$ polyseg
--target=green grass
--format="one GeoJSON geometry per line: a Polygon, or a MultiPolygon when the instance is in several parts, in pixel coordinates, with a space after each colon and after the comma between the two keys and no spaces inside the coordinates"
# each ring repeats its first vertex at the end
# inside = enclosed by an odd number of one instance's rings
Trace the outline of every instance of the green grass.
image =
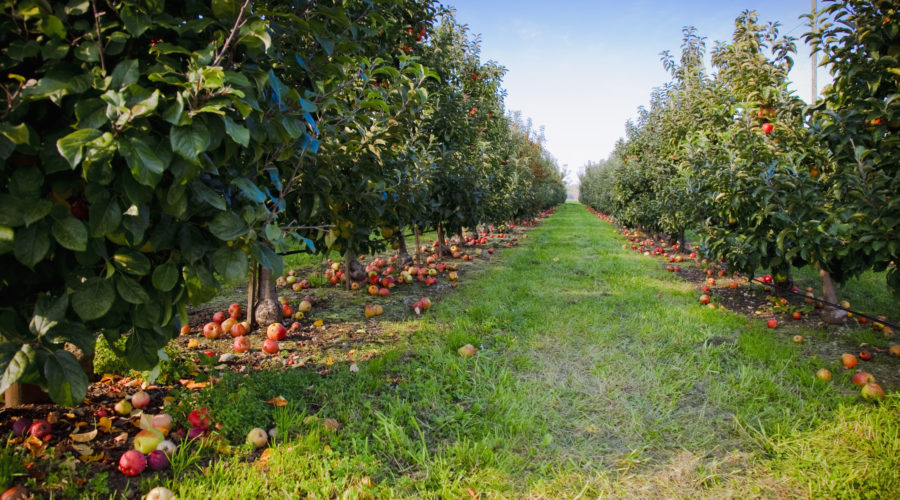
{"type": "MultiPolygon", "coordinates": [[[[760,322],[698,306],[691,286],[661,269],[656,261],[624,252],[612,229],[576,204],[564,204],[558,213],[532,232],[519,249],[504,252],[489,268],[466,274],[459,292],[446,297],[421,320],[380,323],[404,340],[385,348],[354,373],[341,363],[323,377],[307,369],[245,376],[244,384],[262,400],[278,393],[292,402],[292,411],[317,415],[301,423],[282,412],[264,423],[289,422],[296,437],[275,445],[262,462],[248,463],[245,454],[222,458],[199,473],[195,467],[170,484],[180,498],[236,497],[391,498],[465,498],[469,487],[483,498],[562,498],[616,496],[660,498],[785,497],[900,497],[900,431],[896,420],[900,399],[892,393],[882,405],[863,404],[848,387],[849,375],[837,373],[833,383],[818,382],[812,375],[823,363],[803,355],[801,348],[766,330],[760,322]],[[467,342],[480,347],[475,358],[460,358],[456,349],[467,342]],[[325,418],[335,418],[343,427],[333,432],[321,425],[325,418]]],[[[236,386],[226,380],[215,388],[237,394],[236,386]]]]}

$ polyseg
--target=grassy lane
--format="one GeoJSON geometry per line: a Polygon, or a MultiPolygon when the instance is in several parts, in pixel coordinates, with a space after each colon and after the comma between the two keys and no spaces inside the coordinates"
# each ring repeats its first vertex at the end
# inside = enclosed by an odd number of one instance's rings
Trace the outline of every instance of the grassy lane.
{"type": "Polygon", "coordinates": [[[468,498],[473,492],[483,498],[670,497],[900,497],[900,432],[897,418],[900,402],[893,394],[881,407],[859,403],[836,366],[802,356],[800,349],[766,330],[762,322],[696,305],[696,292],[649,259],[623,251],[611,228],[574,203],[565,205],[515,249],[475,276],[467,274],[460,292],[436,305],[425,320],[385,325],[407,340],[352,372],[344,366],[325,378],[303,370],[246,377],[240,384],[254,385],[256,394],[282,394],[303,410],[318,409],[318,418],[335,418],[344,425],[335,433],[279,409],[283,427],[297,436],[270,449],[261,466],[226,460],[199,475],[190,474],[173,485],[180,498],[206,498],[211,488],[226,496],[259,496],[468,498]],[[834,383],[817,382],[812,375],[824,363],[837,373],[834,383]],[[474,358],[460,358],[456,349],[467,342],[481,348],[474,358]]]}

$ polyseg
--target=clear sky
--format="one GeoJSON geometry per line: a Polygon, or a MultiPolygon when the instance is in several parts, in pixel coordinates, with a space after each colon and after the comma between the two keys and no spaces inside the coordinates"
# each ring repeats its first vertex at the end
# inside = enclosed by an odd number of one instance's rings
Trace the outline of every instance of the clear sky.
{"type": "MultiPolygon", "coordinates": [[[[734,20],[744,9],[756,10],[761,22],[778,21],[781,25],[781,33],[797,37],[797,53],[791,77],[799,97],[809,102],[811,92],[810,51],[801,38],[808,29],[808,21],[798,17],[811,11],[811,0],[699,0],[695,1],[665,0],[445,0],[445,4],[455,7],[459,21],[469,26],[471,33],[481,35],[482,60],[494,60],[509,69],[503,85],[508,90],[507,109],[519,110],[538,127],[544,126],[548,149],[569,173],[567,180],[574,181],[578,170],[587,162],[607,158],[617,140],[624,135],[626,121],[635,117],[639,106],[648,105],[651,89],[670,80],[660,61],[659,53],[666,49],[679,56],[683,26],[695,26],[706,39],[708,53],[717,41],[729,41],[733,32],[734,20]]],[[[828,72],[820,68],[818,74],[820,90],[828,72]]]]}

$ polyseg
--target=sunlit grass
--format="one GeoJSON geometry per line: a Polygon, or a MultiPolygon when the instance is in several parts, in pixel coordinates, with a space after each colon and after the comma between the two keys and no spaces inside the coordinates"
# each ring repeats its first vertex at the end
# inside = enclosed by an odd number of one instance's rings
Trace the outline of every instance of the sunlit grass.
{"type": "Polygon", "coordinates": [[[661,269],[656,261],[622,251],[612,229],[578,205],[566,204],[513,251],[504,251],[492,267],[465,275],[459,291],[436,304],[423,319],[381,325],[398,332],[413,330],[412,336],[383,347],[381,355],[359,365],[358,374],[339,364],[326,377],[292,369],[278,377],[278,385],[306,388],[283,396],[320,419],[302,424],[296,438],[275,445],[263,461],[247,463],[240,456],[213,463],[204,474],[187,474],[171,484],[181,498],[236,497],[391,498],[465,498],[469,487],[482,498],[568,498],[610,495],[641,498],[856,497],[875,490],[883,498],[900,496],[897,480],[897,398],[881,406],[867,405],[840,387],[846,377],[825,384],[812,377],[820,362],[802,355],[800,347],[737,314],[699,307],[692,287],[661,269]],[[467,342],[480,348],[475,358],[461,358],[456,349],[467,342]],[[323,418],[337,419],[343,426],[333,433],[320,425],[323,418]]]}

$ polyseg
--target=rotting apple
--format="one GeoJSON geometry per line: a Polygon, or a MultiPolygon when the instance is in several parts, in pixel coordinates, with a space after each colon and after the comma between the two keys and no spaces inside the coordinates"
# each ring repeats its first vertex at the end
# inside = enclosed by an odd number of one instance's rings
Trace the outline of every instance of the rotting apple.
{"type": "Polygon", "coordinates": [[[51,424],[45,419],[37,419],[33,421],[29,427],[29,434],[34,437],[41,440],[46,441],[50,439],[52,430],[51,424]]]}
{"type": "Polygon", "coordinates": [[[135,449],[146,455],[156,449],[160,442],[162,442],[165,438],[161,432],[154,428],[149,429],[143,429],[135,436],[133,445],[135,449]]]}
{"type": "Polygon", "coordinates": [[[155,415],[151,418],[151,426],[161,432],[164,436],[168,435],[171,428],[172,422],[172,416],[166,413],[155,415]]]}
{"type": "Polygon", "coordinates": [[[167,439],[162,441],[158,444],[156,449],[163,452],[167,455],[170,456],[175,453],[176,449],[176,444],[172,441],[167,439]]]}
{"type": "Polygon", "coordinates": [[[885,393],[883,389],[878,383],[871,382],[863,386],[861,390],[861,394],[864,399],[868,399],[881,400],[885,397],[885,393]]]}
{"type": "Polygon", "coordinates": [[[239,353],[243,353],[249,351],[251,347],[251,343],[249,339],[245,336],[239,336],[234,338],[232,347],[235,352],[239,353]]]}
{"type": "Polygon", "coordinates": [[[165,469],[169,467],[170,463],[168,456],[164,452],[160,450],[153,450],[148,454],[147,459],[148,464],[151,469],[157,471],[165,469]]]}
{"type": "Polygon", "coordinates": [[[872,353],[867,350],[863,350],[858,353],[859,360],[860,359],[864,361],[870,361],[872,358],[872,353]]]}
{"type": "Polygon", "coordinates": [[[841,361],[845,369],[850,369],[854,368],[857,364],[857,358],[853,355],[848,353],[844,353],[841,357],[841,361]]]}
{"type": "Polygon", "coordinates": [[[471,357],[477,353],[477,349],[471,344],[467,344],[460,347],[458,350],[459,355],[463,357],[471,357]]]}
{"type": "Polygon", "coordinates": [[[122,399],[115,404],[114,409],[117,414],[124,416],[130,415],[133,408],[131,403],[127,399],[122,399]]]}
{"type": "Polygon", "coordinates": [[[249,432],[246,438],[246,442],[252,445],[256,448],[261,448],[267,443],[268,439],[268,435],[266,431],[260,428],[252,428],[249,432]]]}
{"type": "Polygon", "coordinates": [[[20,485],[15,485],[6,490],[1,496],[0,494],[0,500],[26,500],[30,498],[28,490],[24,486],[20,485]]]}
{"type": "Polygon", "coordinates": [[[146,496],[144,500],[174,500],[176,495],[172,491],[167,488],[161,486],[157,486],[149,491],[146,496]]]}

